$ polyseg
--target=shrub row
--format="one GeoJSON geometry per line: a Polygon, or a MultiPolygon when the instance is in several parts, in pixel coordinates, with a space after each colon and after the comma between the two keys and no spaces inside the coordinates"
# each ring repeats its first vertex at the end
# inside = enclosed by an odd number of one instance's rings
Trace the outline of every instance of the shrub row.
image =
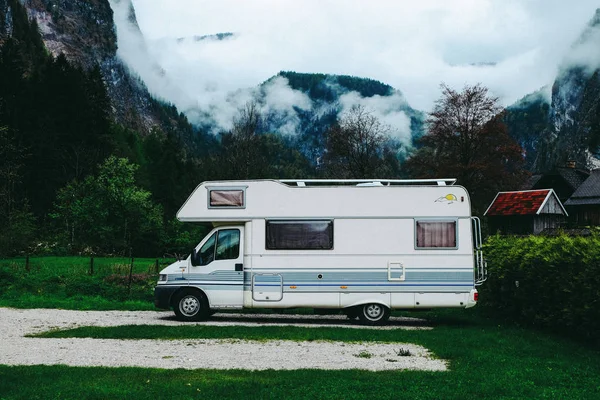
{"type": "Polygon", "coordinates": [[[486,243],[485,253],[488,263],[489,279],[481,288],[482,300],[481,305],[516,321],[568,333],[599,343],[600,319],[600,236],[574,237],[563,235],[555,237],[532,236],[528,237],[490,237],[486,243]]]}

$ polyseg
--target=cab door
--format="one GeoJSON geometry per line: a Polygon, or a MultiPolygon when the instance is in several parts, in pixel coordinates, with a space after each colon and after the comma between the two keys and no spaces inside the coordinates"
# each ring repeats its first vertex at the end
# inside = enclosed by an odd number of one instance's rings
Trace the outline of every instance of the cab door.
{"type": "Polygon", "coordinates": [[[233,227],[223,227],[213,230],[200,244],[196,250],[196,257],[190,257],[189,276],[190,285],[201,287],[207,295],[211,307],[241,307],[243,303],[243,249],[244,227],[240,226],[233,227]]]}

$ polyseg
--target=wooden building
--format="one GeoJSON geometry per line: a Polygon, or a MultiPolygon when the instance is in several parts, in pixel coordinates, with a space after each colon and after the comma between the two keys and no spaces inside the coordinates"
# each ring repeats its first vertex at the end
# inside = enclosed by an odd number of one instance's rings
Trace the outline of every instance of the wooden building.
{"type": "Polygon", "coordinates": [[[560,201],[565,203],[583,183],[590,175],[590,172],[586,170],[575,168],[575,165],[572,163],[565,167],[557,167],[550,171],[543,174],[533,175],[525,186],[520,189],[525,190],[530,190],[553,189],[560,201]]]}
{"type": "Polygon", "coordinates": [[[553,189],[534,190],[509,192],[499,192],[484,214],[488,219],[490,233],[515,234],[523,235],[532,234],[538,234],[545,229],[558,228],[564,224],[568,214],[553,189]]]}
{"type": "Polygon", "coordinates": [[[576,190],[565,203],[565,205],[571,216],[571,220],[575,226],[589,226],[600,225],[600,170],[594,170],[590,175],[576,190]]]}

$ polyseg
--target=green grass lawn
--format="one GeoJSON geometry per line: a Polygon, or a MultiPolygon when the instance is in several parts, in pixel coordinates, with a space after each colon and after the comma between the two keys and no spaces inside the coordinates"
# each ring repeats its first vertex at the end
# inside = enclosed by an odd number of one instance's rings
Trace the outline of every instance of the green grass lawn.
{"type": "Polygon", "coordinates": [[[223,327],[190,325],[177,327],[160,326],[96,328],[85,327],[64,331],[54,331],[41,336],[50,337],[156,338],[165,339],[165,346],[169,346],[168,339],[225,338],[266,340],[273,339],[406,342],[423,345],[437,356],[450,361],[449,372],[400,371],[390,372],[300,370],[296,371],[192,370],[165,370],[134,368],[75,368],[62,366],[0,367],[0,398],[129,398],[133,399],[160,398],[286,398],[345,399],[358,398],[439,399],[527,399],[531,398],[566,399],[600,399],[600,352],[586,345],[538,331],[498,323],[494,320],[480,317],[470,310],[453,310],[423,314],[435,329],[426,331],[353,329],[349,328],[255,327],[239,326],[223,327]]]}
{"type": "MultiPolygon", "coordinates": [[[[436,356],[449,361],[450,370],[446,372],[401,371],[391,372],[301,370],[296,371],[194,370],[167,370],[136,368],[84,368],[61,366],[0,366],[0,399],[106,399],[110,398],[147,399],[237,398],[241,399],[286,398],[345,399],[359,398],[430,399],[524,399],[534,398],[563,399],[600,399],[600,353],[596,347],[550,334],[483,317],[477,306],[474,310],[453,310],[407,314],[425,318],[435,329],[428,331],[381,330],[341,328],[265,327],[232,326],[222,327],[189,325],[177,327],[160,326],[96,328],[82,327],[73,330],[49,332],[46,337],[99,337],[126,339],[153,338],[168,340],[210,338],[269,340],[273,339],[407,342],[419,344],[431,350],[436,356]]],[[[130,259],[100,258],[94,260],[94,274],[90,273],[90,259],[86,257],[31,257],[28,269],[24,259],[0,260],[0,306],[103,310],[152,310],[152,291],[156,282],[156,259],[135,259],[132,284],[128,283],[130,259]]],[[[160,269],[171,260],[159,260],[160,269]]]]}
{"type": "MultiPolygon", "coordinates": [[[[85,273],[90,273],[93,264],[94,274],[104,275],[113,274],[120,274],[124,275],[129,274],[132,259],[124,257],[94,257],[92,261],[90,256],[72,256],[68,257],[30,257],[28,270],[25,257],[21,257],[6,259],[0,259],[0,266],[24,273],[32,273],[36,276],[71,275],[85,273]]],[[[133,258],[133,273],[157,273],[156,268],[156,261],[158,260],[160,270],[168,263],[174,261],[169,259],[139,258],[133,258]]]]}
{"type": "Polygon", "coordinates": [[[92,261],[90,257],[30,257],[28,265],[25,258],[0,259],[0,306],[20,308],[54,308],[84,310],[153,310],[153,292],[158,276],[157,269],[161,270],[174,260],[168,259],[133,258],[133,270],[131,258],[105,257],[97,257],[92,261]],[[130,272],[132,278],[129,282],[130,272]]]}

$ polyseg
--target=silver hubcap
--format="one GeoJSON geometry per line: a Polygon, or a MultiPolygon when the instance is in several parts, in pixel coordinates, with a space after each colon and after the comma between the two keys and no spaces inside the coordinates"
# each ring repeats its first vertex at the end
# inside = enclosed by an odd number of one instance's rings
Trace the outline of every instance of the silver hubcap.
{"type": "Polygon", "coordinates": [[[197,297],[189,295],[180,300],[179,306],[180,310],[184,315],[191,316],[195,315],[199,311],[200,303],[197,297]]]}
{"type": "Polygon", "coordinates": [[[365,316],[369,319],[372,320],[376,320],[380,319],[383,314],[383,307],[377,304],[370,304],[366,306],[365,305],[364,312],[365,316]]]}

